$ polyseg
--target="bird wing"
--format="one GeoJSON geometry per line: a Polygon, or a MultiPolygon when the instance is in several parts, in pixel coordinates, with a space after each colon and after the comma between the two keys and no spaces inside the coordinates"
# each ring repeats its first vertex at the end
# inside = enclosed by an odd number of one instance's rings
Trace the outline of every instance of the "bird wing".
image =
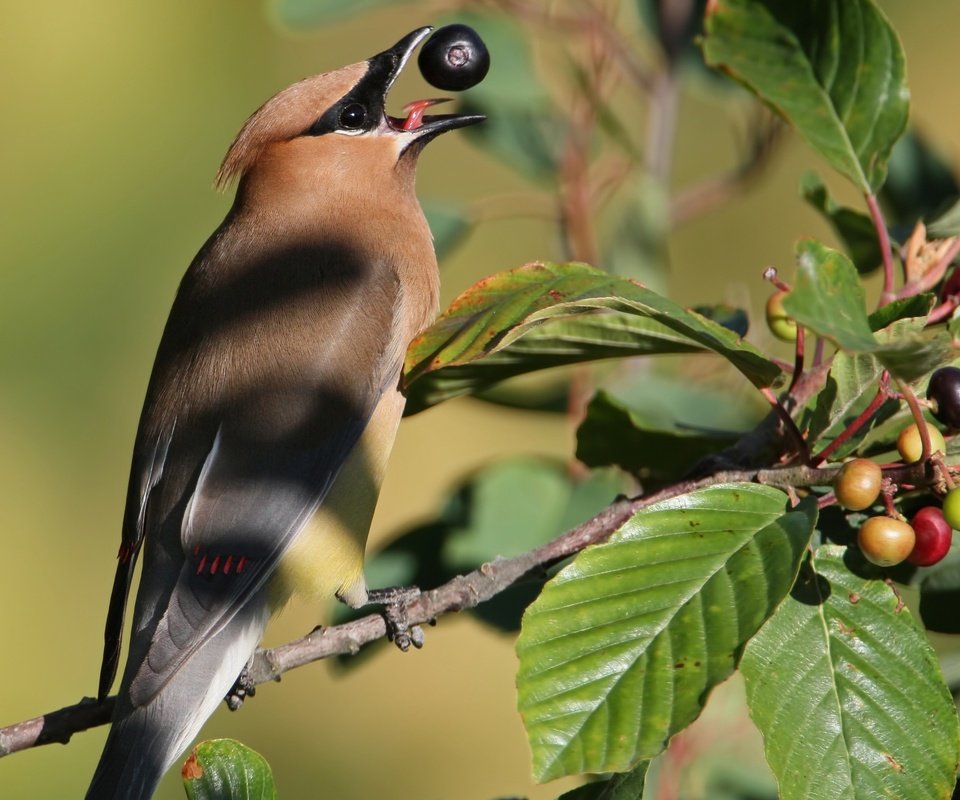
{"type": "Polygon", "coordinates": [[[128,491],[136,494],[133,499],[128,498],[127,513],[135,512],[132,519],[124,519],[123,537],[118,557],[118,563],[110,599],[104,633],[104,648],[97,696],[101,700],[107,696],[116,674],[120,653],[126,604],[145,528],[145,518],[149,496],[161,479],[168,450],[176,425],[175,420],[152,442],[146,457],[142,459],[134,459],[134,472],[128,491]],[[135,468],[142,463],[144,468],[140,472],[135,468]]]}
{"type": "MultiPolygon", "coordinates": [[[[134,706],[149,702],[202,644],[219,632],[266,583],[287,547],[319,507],[385,391],[397,388],[405,344],[398,335],[397,315],[400,295],[395,272],[385,266],[368,272],[369,277],[337,302],[324,302],[323,340],[315,343],[310,369],[294,360],[288,382],[255,388],[224,403],[216,432],[182,516],[181,539],[185,559],[141,665],[129,688],[134,706]]],[[[280,351],[259,356],[282,359],[280,351]]]]}

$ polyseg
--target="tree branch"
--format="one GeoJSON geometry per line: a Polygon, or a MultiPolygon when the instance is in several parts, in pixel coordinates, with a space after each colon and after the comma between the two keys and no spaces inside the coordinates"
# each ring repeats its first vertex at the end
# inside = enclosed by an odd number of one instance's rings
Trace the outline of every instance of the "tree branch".
{"type": "MultiPolygon", "coordinates": [[[[527,575],[537,572],[606,539],[640,510],[657,502],[721,483],[754,482],[785,489],[830,485],[840,465],[817,467],[800,465],[769,468],[717,469],[708,475],[681,481],[645,496],[618,499],[598,515],[542,546],[516,557],[495,559],[466,575],[456,577],[440,587],[422,593],[405,605],[406,619],[411,626],[432,623],[445,614],[472,608],[502,592],[527,575]]],[[[362,646],[387,636],[387,628],[383,615],[371,614],[361,619],[311,632],[301,639],[267,650],[258,650],[247,673],[252,685],[278,680],[285,672],[331,656],[356,654],[362,646]]],[[[74,705],[0,729],[0,757],[37,746],[52,743],[67,743],[74,733],[109,723],[115,699],[111,697],[100,703],[88,697],[74,705]]],[[[884,475],[896,483],[924,484],[937,477],[927,464],[919,463],[885,470],[884,475]]]]}

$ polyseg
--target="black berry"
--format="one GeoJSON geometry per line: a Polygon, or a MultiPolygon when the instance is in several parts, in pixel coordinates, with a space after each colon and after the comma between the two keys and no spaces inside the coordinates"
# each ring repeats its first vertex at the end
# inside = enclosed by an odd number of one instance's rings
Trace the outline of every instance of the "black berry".
{"type": "Polygon", "coordinates": [[[934,406],[931,410],[935,418],[949,428],[960,428],[960,369],[953,367],[944,367],[935,371],[929,381],[927,392],[927,398],[933,402],[934,406]]]}
{"type": "Polygon", "coordinates": [[[435,88],[451,91],[461,91],[471,88],[480,82],[488,72],[490,64],[489,52],[477,32],[468,26],[460,24],[452,24],[436,30],[423,46],[418,57],[418,65],[422,75],[435,88]]]}

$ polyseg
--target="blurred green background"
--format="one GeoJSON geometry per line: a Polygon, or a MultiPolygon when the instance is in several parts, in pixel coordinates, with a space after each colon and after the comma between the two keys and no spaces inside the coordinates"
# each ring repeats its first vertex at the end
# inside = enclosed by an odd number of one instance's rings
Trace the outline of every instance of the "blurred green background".
{"type": "MultiPolygon", "coordinates": [[[[105,607],[113,572],[132,441],[155,348],[181,273],[231,203],[210,188],[218,163],[245,117],[273,93],[303,76],[369,57],[417,26],[437,21],[437,4],[412,2],[308,31],[284,29],[271,5],[250,0],[148,3],[95,0],[81,4],[55,1],[39,4],[5,2],[0,30],[0,68],[3,78],[0,147],[0,553],[0,724],[12,723],[77,701],[95,691],[105,607]]],[[[322,664],[293,672],[278,686],[265,686],[239,715],[219,710],[202,735],[236,737],[263,753],[275,769],[281,797],[477,799],[514,795],[547,800],[574,783],[534,787],[529,777],[527,745],[514,705],[513,641],[466,617],[447,617],[427,633],[427,647],[409,655],[385,650],[345,674],[322,664]]],[[[670,295],[685,304],[723,300],[749,308],[757,319],[768,290],[759,271],[773,262],[789,276],[794,241],[802,235],[833,238],[795,191],[803,169],[824,167],[791,137],[753,190],[670,236],[670,295]]],[[[574,431],[567,420],[460,399],[403,423],[371,537],[371,546],[432,515],[456,480],[503,455],[534,454],[570,457],[574,431]]],[[[960,161],[960,84],[951,78],[960,7],[948,0],[880,2],[904,38],[913,97],[912,121],[954,162],[960,161]]],[[[518,216],[482,224],[443,266],[444,303],[484,274],[558,254],[555,230],[542,218],[518,216]]],[[[48,746],[0,761],[0,798],[80,797],[96,763],[106,729],[79,734],[68,747],[48,746]]],[[[451,197],[468,202],[527,190],[517,176],[454,133],[431,145],[422,159],[418,186],[423,199],[451,197]]],[[[733,163],[736,139],[717,86],[701,82],[682,94],[673,181],[681,187],[733,163]]],[[[757,744],[736,702],[738,686],[732,682],[687,739],[719,760],[758,764],[757,744]]],[[[289,610],[270,628],[268,644],[302,635],[330,611],[299,606],[289,610]]],[[[394,112],[408,99],[436,94],[411,69],[392,91],[394,112]]],[[[158,798],[181,798],[178,775],[167,778],[158,798]]],[[[750,338],[788,356],[756,323],[750,338]]],[[[831,188],[853,205],[858,200],[829,174],[831,188]]],[[[713,369],[699,358],[686,369],[713,369]]]]}

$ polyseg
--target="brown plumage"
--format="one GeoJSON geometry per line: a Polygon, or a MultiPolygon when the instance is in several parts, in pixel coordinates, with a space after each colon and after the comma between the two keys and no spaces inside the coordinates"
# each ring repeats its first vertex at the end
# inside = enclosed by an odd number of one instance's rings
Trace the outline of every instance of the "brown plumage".
{"type": "Polygon", "coordinates": [[[239,181],[236,198],[228,216],[195,258],[181,284],[158,350],[134,450],[119,566],[108,616],[100,694],[107,694],[116,671],[124,606],[137,553],[144,546],[144,568],[136,602],[130,652],[119,691],[113,726],[87,798],[146,798],[229,689],[257,645],[269,615],[297,591],[312,596],[336,595],[353,606],[367,601],[362,562],[367,531],[404,402],[397,388],[406,344],[436,315],[439,282],[429,230],[413,191],[418,151],[438,133],[478,121],[479,117],[426,116],[423,126],[407,132],[383,111],[385,94],[409,55],[430,30],[425,27],[370,60],[299,82],[271,99],[247,121],[224,160],[217,182],[239,181]]]}

